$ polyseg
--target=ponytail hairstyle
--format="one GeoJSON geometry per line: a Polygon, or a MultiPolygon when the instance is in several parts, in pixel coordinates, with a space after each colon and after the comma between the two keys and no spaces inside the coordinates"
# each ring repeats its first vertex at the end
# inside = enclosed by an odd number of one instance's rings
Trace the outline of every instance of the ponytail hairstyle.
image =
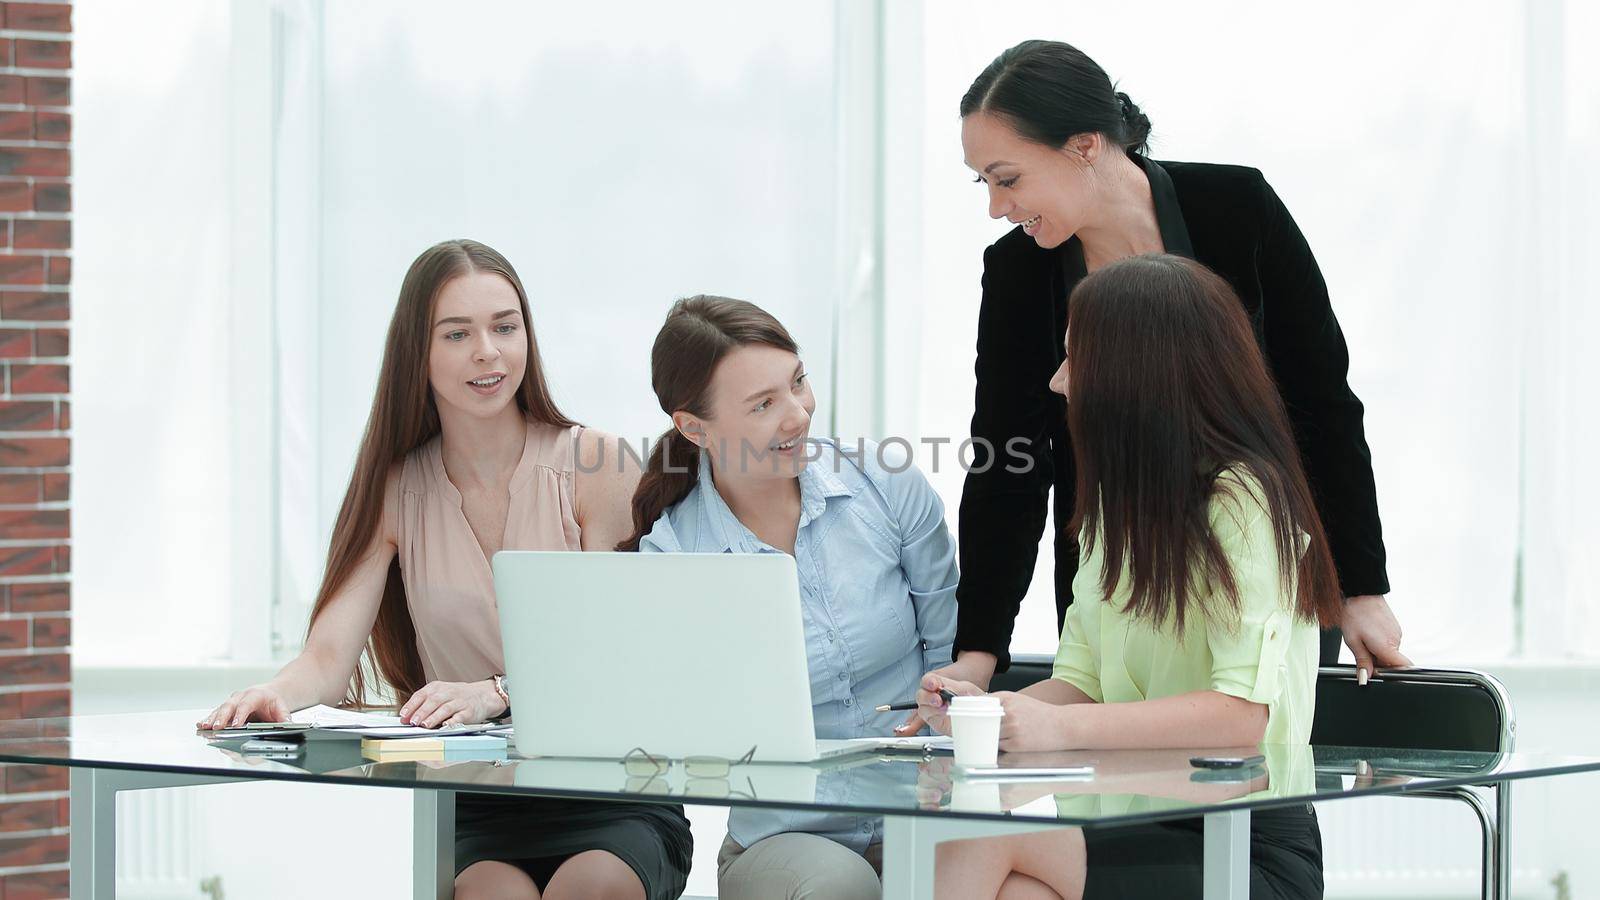
{"type": "MultiPolygon", "coordinates": [[[[1105,568],[1101,587],[1108,597],[1123,577],[1132,579],[1127,612],[1160,625],[1170,618],[1181,632],[1190,603],[1220,599],[1238,610],[1238,587],[1229,557],[1210,527],[1209,503],[1226,491],[1247,511],[1253,503],[1222,474],[1227,470],[1259,485],[1286,593],[1294,585],[1293,610],[1301,619],[1336,624],[1341,602],[1333,561],[1283,403],[1238,297],[1226,281],[1199,263],[1170,254],[1136,256],[1115,262],[1083,278],[1070,296],[1067,344],[1069,430],[1076,466],[1076,507],[1071,527],[1081,532],[1086,550],[1104,540],[1105,568]],[[1195,596],[1209,582],[1221,596],[1195,596]],[[1300,534],[1310,539],[1301,553],[1300,534]]],[[[1201,609],[1207,616],[1224,610],[1201,609]]]]}
{"type": "Polygon", "coordinates": [[[1021,137],[1058,150],[1077,134],[1099,133],[1131,155],[1147,153],[1151,122],[1126,93],[1118,91],[1104,70],[1084,53],[1067,43],[1029,39],[1003,52],[980,73],[960,102],[960,117],[983,111],[1006,120],[1021,137]]]}
{"type": "MultiPolygon", "coordinates": [[[[653,345],[651,361],[652,385],[662,410],[669,415],[682,411],[701,418],[710,418],[712,378],[719,363],[730,351],[746,345],[765,345],[798,354],[798,346],[784,326],[763,309],[745,301],[709,295],[698,295],[675,302],[653,345]]],[[[674,428],[669,428],[653,446],[632,502],[634,532],[615,548],[620,551],[637,551],[641,541],[663,512],[684,498],[697,482],[701,449],[674,428]]]]}

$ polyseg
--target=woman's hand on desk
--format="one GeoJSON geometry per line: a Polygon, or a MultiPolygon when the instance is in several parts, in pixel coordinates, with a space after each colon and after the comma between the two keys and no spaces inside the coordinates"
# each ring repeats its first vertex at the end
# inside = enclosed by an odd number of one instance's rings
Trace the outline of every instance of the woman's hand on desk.
{"type": "Polygon", "coordinates": [[[485,722],[505,711],[505,706],[490,680],[464,683],[432,681],[414,693],[400,709],[399,714],[401,721],[406,724],[430,728],[460,724],[475,724],[485,722]]]}
{"type": "Polygon", "coordinates": [[[257,685],[233,694],[196,726],[202,729],[215,729],[239,726],[251,721],[286,722],[290,720],[291,711],[281,695],[269,685],[257,685]]]}
{"type": "Polygon", "coordinates": [[[999,700],[1004,713],[1001,723],[999,749],[1004,752],[1019,752],[1060,750],[1073,746],[1067,734],[1067,717],[1073,714],[1073,707],[1054,704],[1020,693],[1002,691],[991,694],[999,700]]]}

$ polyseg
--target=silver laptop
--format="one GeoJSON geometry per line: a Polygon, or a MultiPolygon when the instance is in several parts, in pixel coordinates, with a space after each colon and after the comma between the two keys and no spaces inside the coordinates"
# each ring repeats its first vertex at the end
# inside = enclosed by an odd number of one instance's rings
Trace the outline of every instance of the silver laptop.
{"type": "Polygon", "coordinates": [[[620,758],[636,747],[673,760],[698,754],[738,759],[755,746],[754,762],[805,762],[876,750],[876,741],[818,741],[815,736],[797,576],[793,558],[782,554],[689,554],[501,551],[492,560],[517,748],[521,755],[620,758]]]}

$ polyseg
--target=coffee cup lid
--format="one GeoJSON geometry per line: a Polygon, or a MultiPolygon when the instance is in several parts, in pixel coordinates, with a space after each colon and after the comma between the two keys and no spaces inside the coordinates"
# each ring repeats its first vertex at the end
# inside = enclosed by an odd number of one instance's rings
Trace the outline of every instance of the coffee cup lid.
{"type": "Polygon", "coordinates": [[[949,714],[1004,715],[999,699],[990,695],[979,695],[975,696],[957,696],[951,699],[949,706],[949,714]]]}

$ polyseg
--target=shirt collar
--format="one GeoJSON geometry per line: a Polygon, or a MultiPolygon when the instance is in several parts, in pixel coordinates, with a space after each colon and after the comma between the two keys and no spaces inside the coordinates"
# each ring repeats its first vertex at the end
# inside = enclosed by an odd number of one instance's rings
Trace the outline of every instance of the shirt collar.
{"type": "MultiPolygon", "coordinates": [[[[1189,227],[1184,222],[1184,211],[1178,204],[1178,190],[1173,185],[1173,179],[1159,163],[1135,153],[1132,160],[1150,181],[1150,200],[1155,203],[1155,225],[1162,233],[1162,246],[1169,253],[1191,259],[1195,259],[1195,249],[1189,238],[1189,227]]],[[[1090,268],[1083,260],[1083,242],[1074,234],[1061,245],[1061,267],[1051,272],[1051,290],[1065,293],[1057,277],[1065,280],[1068,288],[1084,279],[1090,268]]]]}
{"type": "Polygon", "coordinates": [[[1131,157],[1144,171],[1150,184],[1159,229],[1166,252],[1193,259],[1195,255],[1173,182],[1164,168],[1153,160],[1136,154],[1131,157]]]}
{"type": "MultiPolygon", "coordinates": [[[[709,453],[700,453],[697,485],[702,497],[702,508],[708,528],[705,533],[716,538],[714,552],[759,552],[763,544],[732,512],[716,488],[709,453]]],[[[830,454],[824,454],[824,458],[810,461],[798,477],[801,494],[801,510],[798,528],[802,529],[822,515],[830,498],[854,495],[854,491],[829,469],[830,454]]]]}
{"type": "Polygon", "coordinates": [[[717,543],[712,549],[716,552],[757,552],[754,535],[738,521],[719,493],[714,482],[709,453],[703,451],[698,455],[699,463],[697,484],[701,498],[701,508],[705,521],[702,533],[716,539],[717,543]]]}
{"type": "MultiPolygon", "coordinates": [[[[1146,175],[1150,185],[1155,213],[1165,252],[1193,259],[1195,255],[1173,182],[1164,168],[1153,160],[1134,153],[1131,157],[1146,175]]],[[[1086,266],[1080,239],[1075,234],[1063,246],[1061,269],[1068,285],[1074,285],[1086,275],[1086,266]]]]}
{"type": "Polygon", "coordinates": [[[802,509],[799,527],[803,528],[825,511],[827,499],[854,495],[855,491],[846,485],[830,467],[839,459],[839,455],[824,453],[819,458],[811,460],[798,476],[801,490],[802,509]]]}

